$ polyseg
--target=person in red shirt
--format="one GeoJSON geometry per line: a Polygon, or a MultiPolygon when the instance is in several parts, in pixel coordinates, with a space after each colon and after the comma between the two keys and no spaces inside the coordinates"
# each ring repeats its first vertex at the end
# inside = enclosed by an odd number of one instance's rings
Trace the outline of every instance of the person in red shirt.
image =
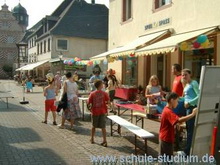
{"type": "Polygon", "coordinates": [[[175,74],[175,77],[173,83],[172,92],[174,92],[178,94],[180,98],[181,96],[182,98],[183,92],[183,85],[181,79],[182,79],[181,72],[181,66],[178,64],[173,64],[172,67],[172,72],[174,76],[175,74]]]}
{"type": "Polygon", "coordinates": [[[168,93],[166,97],[167,101],[167,104],[163,110],[163,112],[161,118],[161,122],[159,134],[160,144],[160,155],[172,156],[173,154],[173,149],[175,137],[175,128],[174,128],[177,123],[181,123],[186,121],[192,118],[196,115],[197,111],[197,108],[195,108],[191,114],[180,118],[173,112],[173,109],[177,107],[178,103],[178,99],[179,97],[177,93],[171,92],[172,93],[168,93]]]}
{"type": "Polygon", "coordinates": [[[96,128],[100,128],[102,129],[103,141],[101,144],[102,146],[107,147],[106,134],[106,123],[107,105],[105,104],[110,104],[108,95],[106,92],[102,91],[103,87],[103,83],[101,80],[97,80],[94,85],[95,86],[97,90],[91,93],[88,100],[88,104],[91,105],[92,121],[92,125],[91,136],[91,140],[90,140],[92,144],[94,143],[94,139],[95,131],[96,128]]]}

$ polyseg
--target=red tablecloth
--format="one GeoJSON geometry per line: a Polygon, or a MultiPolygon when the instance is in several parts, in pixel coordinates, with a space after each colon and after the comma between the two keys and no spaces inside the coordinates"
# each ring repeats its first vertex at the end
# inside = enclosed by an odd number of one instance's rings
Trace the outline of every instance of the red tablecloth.
{"type": "Polygon", "coordinates": [[[121,107],[128,109],[135,110],[133,111],[145,112],[145,110],[143,106],[138,104],[120,104],[116,103],[115,105],[121,107]]]}
{"type": "Polygon", "coordinates": [[[116,88],[116,90],[115,97],[116,97],[126,100],[134,100],[137,93],[137,89],[135,88],[116,88]]]}

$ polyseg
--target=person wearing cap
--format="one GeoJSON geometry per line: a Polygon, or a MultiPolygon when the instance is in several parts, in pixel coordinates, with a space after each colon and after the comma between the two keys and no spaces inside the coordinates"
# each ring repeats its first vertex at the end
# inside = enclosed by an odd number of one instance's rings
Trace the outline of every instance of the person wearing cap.
{"type": "Polygon", "coordinates": [[[49,111],[51,111],[53,116],[53,125],[57,125],[56,120],[56,112],[55,114],[57,107],[56,108],[55,104],[57,93],[57,91],[54,85],[54,78],[52,74],[51,73],[46,75],[47,79],[47,80],[49,84],[49,85],[44,88],[44,95],[46,99],[45,102],[45,116],[44,121],[41,122],[47,124],[48,115],[49,111]]]}

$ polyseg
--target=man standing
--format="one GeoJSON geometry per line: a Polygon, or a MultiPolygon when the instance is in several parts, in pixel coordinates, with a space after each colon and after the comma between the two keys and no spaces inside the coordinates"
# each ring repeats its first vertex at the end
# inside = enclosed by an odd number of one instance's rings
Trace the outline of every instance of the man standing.
{"type": "Polygon", "coordinates": [[[178,94],[180,98],[181,96],[182,98],[183,92],[183,85],[181,79],[182,79],[181,72],[181,66],[178,64],[173,64],[172,67],[172,72],[174,76],[175,74],[175,77],[173,83],[172,92],[174,92],[178,94]]]}

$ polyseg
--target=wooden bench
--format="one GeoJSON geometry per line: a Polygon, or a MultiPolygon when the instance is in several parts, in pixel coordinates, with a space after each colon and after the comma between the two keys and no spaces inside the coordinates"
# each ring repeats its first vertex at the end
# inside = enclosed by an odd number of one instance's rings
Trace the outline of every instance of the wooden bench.
{"type": "MultiPolygon", "coordinates": [[[[111,136],[113,136],[113,133],[116,132],[120,135],[121,135],[121,127],[123,127],[125,128],[134,134],[135,134],[135,154],[137,154],[137,137],[142,138],[144,139],[145,145],[144,150],[146,154],[147,152],[147,139],[149,138],[153,138],[154,136],[153,134],[135,125],[120,117],[116,115],[112,115],[110,116],[106,116],[110,119],[111,123],[111,136]],[[118,125],[117,129],[113,129],[113,126],[117,124],[118,125]]],[[[140,147],[139,149],[141,149],[140,147]]]]}

